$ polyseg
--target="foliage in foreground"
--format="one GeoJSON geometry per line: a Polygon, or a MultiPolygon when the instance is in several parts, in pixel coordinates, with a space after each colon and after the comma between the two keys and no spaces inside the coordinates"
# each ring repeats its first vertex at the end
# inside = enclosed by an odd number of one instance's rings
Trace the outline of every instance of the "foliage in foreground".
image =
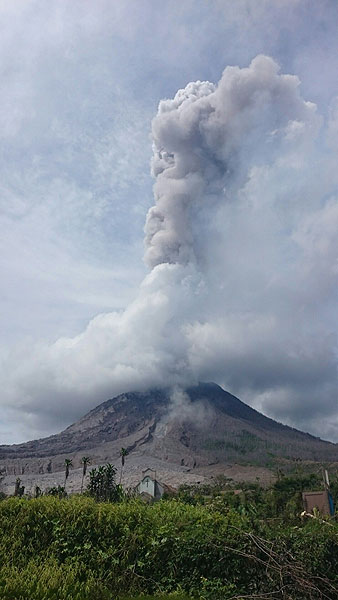
{"type": "Polygon", "coordinates": [[[235,510],[213,504],[209,506],[194,506],[173,500],[149,506],[135,500],[116,504],[96,503],[93,499],[79,496],[66,499],[45,496],[36,499],[10,498],[0,503],[0,597],[4,600],[20,599],[43,600],[110,600],[115,597],[141,594],[180,593],[176,600],[182,600],[182,593],[205,599],[220,599],[262,597],[300,600],[338,597],[337,588],[338,578],[337,525],[315,522],[290,527],[278,525],[269,526],[258,520],[254,525],[251,519],[235,510]]]}
{"type": "Polygon", "coordinates": [[[103,466],[100,466],[91,470],[89,476],[89,483],[87,488],[88,494],[98,502],[118,502],[123,499],[123,490],[121,485],[116,484],[116,477],[117,469],[111,464],[109,463],[103,466]]]}

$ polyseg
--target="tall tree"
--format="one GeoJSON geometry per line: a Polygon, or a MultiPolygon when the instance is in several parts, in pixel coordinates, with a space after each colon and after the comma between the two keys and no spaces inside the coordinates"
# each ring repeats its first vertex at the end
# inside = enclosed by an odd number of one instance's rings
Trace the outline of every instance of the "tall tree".
{"type": "Polygon", "coordinates": [[[73,466],[72,459],[68,459],[66,458],[64,463],[65,465],[65,478],[64,487],[66,490],[66,483],[69,476],[69,471],[72,466],[73,466]]]}
{"type": "Polygon", "coordinates": [[[125,458],[128,454],[128,450],[123,447],[120,450],[121,464],[120,479],[119,483],[121,484],[122,479],[122,475],[123,469],[125,462],[125,458]]]}
{"type": "Polygon", "coordinates": [[[82,476],[81,489],[81,493],[82,495],[83,488],[84,478],[86,474],[87,470],[87,466],[89,465],[91,461],[90,457],[84,456],[83,458],[82,456],[81,462],[83,466],[82,476]]]}

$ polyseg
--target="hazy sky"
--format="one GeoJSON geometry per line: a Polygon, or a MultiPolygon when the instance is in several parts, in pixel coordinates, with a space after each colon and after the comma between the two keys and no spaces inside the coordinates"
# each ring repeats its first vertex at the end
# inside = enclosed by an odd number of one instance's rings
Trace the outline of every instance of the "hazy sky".
{"type": "Polygon", "coordinates": [[[338,442],[337,364],[338,192],[338,2],[334,0],[172,0],[163,4],[153,0],[0,0],[1,97],[0,102],[0,275],[0,380],[1,386],[0,443],[17,442],[57,432],[103,400],[121,392],[155,385],[213,380],[272,418],[338,442]]]}

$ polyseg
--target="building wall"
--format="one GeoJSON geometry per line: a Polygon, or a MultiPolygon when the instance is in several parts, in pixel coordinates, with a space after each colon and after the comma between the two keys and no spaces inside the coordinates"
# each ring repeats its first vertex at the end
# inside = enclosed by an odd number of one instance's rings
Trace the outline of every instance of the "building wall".
{"type": "Polygon", "coordinates": [[[161,498],[164,492],[164,489],[162,485],[157,481],[155,483],[155,497],[157,498],[161,498]]]}
{"type": "Polygon", "coordinates": [[[138,486],[138,490],[140,494],[144,492],[149,494],[153,497],[155,497],[155,482],[150,476],[146,476],[140,483],[138,486]]]}

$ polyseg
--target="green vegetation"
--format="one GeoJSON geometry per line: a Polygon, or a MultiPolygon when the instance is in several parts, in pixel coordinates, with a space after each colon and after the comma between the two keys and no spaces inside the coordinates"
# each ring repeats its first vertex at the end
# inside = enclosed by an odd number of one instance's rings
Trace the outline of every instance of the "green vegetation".
{"type": "Polygon", "coordinates": [[[67,497],[67,493],[64,486],[57,485],[59,486],[54,486],[46,491],[46,495],[48,495],[60,498],[65,498],[67,497]]]}
{"type": "Polygon", "coordinates": [[[116,484],[116,477],[117,469],[112,465],[107,463],[107,465],[92,469],[90,473],[90,480],[88,486],[88,494],[98,502],[106,501],[107,502],[117,502],[123,499],[123,491],[121,486],[116,484]]]}
{"type": "Polygon", "coordinates": [[[242,430],[235,436],[229,438],[217,439],[211,439],[205,441],[204,447],[207,449],[214,450],[222,449],[220,450],[228,449],[232,449],[244,454],[251,452],[262,446],[269,447],[268,443],[260,438],[256,435],[246,430],[242,430]]]}
{"type": "MultiPolygon", "coordinates": [[[[327,599],[335,600],[338,596],[338,525],[334,519],[300,519],[300,494],[303,489],[318,487],[320,481],[316,475],[300,477],[281,477],[270,489],[264,489],[257,484],[245,485],[235,491],[228,480],[220,478],[211,486],[182,487],[176,497],[148,505],[137,499],[122,497],[120,486],[115,483],[115,468],[91,471],[91,482],[96,482],[99,490],[103,480],[115,491],[110,502],[102,502],[102,493],[93,494],[97,499],[84,495],[60,498],[59,494],[42,496],[33,499],[14,497],[0,501],[0,599],[5,600],[105,600],[136,598],[140,599],[184,600],[193,597],[204,600],[256,599],[311,600],[327,599]]],[[[334,482],[333,489],[338,493],[338,483],[334,482]]]]}
{"type": "MultiPolygon", "coordinates": [[[[280,468],[277,473],[277,480],[274,484],[267,488],[262,487],[258,482],[254,483],[244,482],[234,485],[232,481],[221,476],[215,479],[213,484],[189,486],[181,486],[177,498],[181,501],[194,505],[222,506],[226,509],[233,509],[252,518],[252,526],[256,527],[256,519],[269,519],[275,522],[280,522],[286,526],[299,524],[300,514],[303,510],[302,499],[302,492],[322,489],[322,474],[306,473],[295,476],[286,476],[280,468]]],[[[331,480],[331,491],[335,504],[338,505],[338,476],[331,480]]]]}
{"type": "Polygon", "coordinates": [[[225,458],[230,463],[235,463],[243,465],[261,466],[271,468],[276,467],[282,462],[286,471],[291,473],[296,462],[300,461],[303,467],[305,462],[313,463],[318,461],[331,463],[336,461],[336,453],[334,446],[317,440],[309,435],[303,434],[292,439],[278,430],[263,433],[264,431],[256,433],[247,429],[227,428],[225,433],[219,436],[205,437],[201,442],[202,449],[209,454],[211,460],[218,460],[224,463],[225,458]]]}
{"type": "Polygon", "coordinates": [[[272,466],[278,458],[278,454],[285,454],[285,448],[279,443],[274,440],[269,440],[263,439],[251,432],[244,429],[236,432],[228,432],[226,437],[220,438],[206,438],[202,446],[205,450],[209,451],[211,455],[217,458],[227,456],[229,460],[234,461],[243,465],[272,466]]]}

